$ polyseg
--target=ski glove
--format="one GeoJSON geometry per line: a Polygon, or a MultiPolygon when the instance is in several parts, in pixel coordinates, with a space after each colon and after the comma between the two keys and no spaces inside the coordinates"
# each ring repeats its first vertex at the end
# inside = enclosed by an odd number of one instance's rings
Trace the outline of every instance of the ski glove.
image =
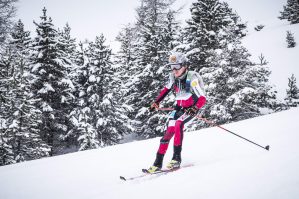
{"type": "Polygon", "coordinates": [[[192,106],[190,107],[186,109],[185,108],[185,113],[186,113],[191,116],[193,117],[197,114],[199,109],[195,106],[192,106]]]}
{"type": "Polygon", "coordinates": [[[152,111],[150,112],[157,110],[159,107],[159,103],[155,102],[150,106],[149,110],[152,111]]]}

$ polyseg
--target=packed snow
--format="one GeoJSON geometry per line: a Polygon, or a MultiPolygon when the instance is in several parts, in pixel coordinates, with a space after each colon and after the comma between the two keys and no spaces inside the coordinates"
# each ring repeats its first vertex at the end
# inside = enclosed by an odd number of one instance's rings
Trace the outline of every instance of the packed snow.
{"type": "Polygon", "coordinates": [[[286,90],[288,86],[288,79],[293,73],[298,80],[299,76],[299,69],[298,65],[299,59],[299,49],[298,45],[299,37],[299,24],[295,24],[291,25],[287,20],[280,20],[278,17],[286,4],[287,0],[275,0],[275,4],[272,0],[252,0],[250,1],[226,0],[232,8],[237,11],[243,21],[247,22],[248,30],[248,35],[242,40],[243,44],[249,51],[252,56],[251,59],[256,63],[260,63],[259,57],[263,55],[272,73],[270,76],[270,83],[275,86],[275,88],[278,92],[277,97],[283,100],[286,96],[286,90]],[[287,48],[286,35],[287,37],[287,31],[291,31],[294,35],[297,45],[295,48],[287,48]],[[254,30],[254,28],[259,25],[264,25],[264,28],[259,31],[254,30]]]}
{"type": "MultiPolygon", "coordinates": [[[[63,199],[67,198],[76,199],[97,199],[101,198],[118,199],[134,199],[141,198],[145,199],[160,198],[217,199],[222,198],[263,199],[267,198],[276,199],[286,198],[295,199],[299,198],[299,156],[298,133],[299,125],[298,121],[299,108],[229,124],[224,127],[263,146],[270,145],[270,150],[268,151],[216,127],[185,133],[182,156],[183,160],[182,165],[194,164],[194,166],[186,168],[164,175],[148,176],[131,181],[121,181],[119,176],[131,177],[141,175],[141,168],[147,168],[153,163],[160,138],[134,142],[93,150],[81,152],[1,167],[0,172],[0,198],[7,199],[63,199]]],[[[164,161],[164,165],[170,160],[172,153],[171,143],[164,161]]]]}

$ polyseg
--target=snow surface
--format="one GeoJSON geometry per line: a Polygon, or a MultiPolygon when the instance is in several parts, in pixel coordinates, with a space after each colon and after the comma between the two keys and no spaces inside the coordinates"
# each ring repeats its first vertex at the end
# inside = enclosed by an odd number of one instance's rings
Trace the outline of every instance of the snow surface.
{"type": "Polygon", "coordinates": [[[286,0],[263,0],[252,0],[248,1],[232,0],[225,0],[241,17],[242,21],[247,22],[248,30],[248,34],[242,41],[244,46],[248,49],[250,54],[252,55],[251,60],[257,63],[260,63],[259,56],[263,55],[268,63],[267,65],[272,73],[270,76],[270,84],[275,85],[275,88],[278,92],[277,98],[284,99],[286,96],[286,90],[288,87],[288,79],[294,73],[298,84],[299,74],[299,24],[289,25],[291,23],[286,20],[279,20],[278,17],[286,4],[286,0]],[[295,40],[298,45],[294,48],[287,48],[287,44],[286,39],[287,31],[291,31],[294,35],[295,40]],[[264,25],[265,27],[260,31],[253,30],[258,25],[264,25]]]}
{"type": "Polygon", "coordinates": [[[265,24],[265,27],[261,31],[257,32],[257,31],[250,33],[247,37],[243,39],[244,46],[248,49],[252,56],[252,60],[258,63],[260,62],[258,57],[262,54],[268,62],[268,66],[272,72],[270,79],[271,83],[276,85],[276,88],[278,92],[278,97],[282,99],[286,96],[286,91],[288,83],[288,79],[293,73],[298,80],[299,78],[299,24],[293,25],[289,25],[289,23],[285,21],[281,21],[277,19],[277,23],[270,25],[265,24]],[[287,31],[291,31],[294,35],[297,46],[294,48],[287,48],[287,44],[286,39],[287,31]]]}
{"type": "MultiPolygon", "coordinates": [[[[168,198],[179,199],[183,198],[194,199],[203,198],[208,199],[231,198],[266,199],[264,198],[279,199],[283,198],[294,199],[299,198],[299,156],[298,133],[299,125],[298,121],[299,107],[294,109],[225,125],[224,127],[263,146],[270,145],[270,152],[260,148],[216,127],[185,133],[182,156],[184,165],[192,163],[193,167],[184,168],[175,172],[160,176],[149,176],[133,181],[121,181],[118,176],[122,175],[128,177],[136,176],[141,174],[141,169],[149,167],[153,162],[160,138],[123,144],[100,149],[81,152],[6,166],[0,168],[0,199],[7,199],[96,199],[105,198],[114,199],[139,199],[168,198]]],[[[171,143],[164,162],[170,161],[172,153],[172,143],[171,143]]]]}

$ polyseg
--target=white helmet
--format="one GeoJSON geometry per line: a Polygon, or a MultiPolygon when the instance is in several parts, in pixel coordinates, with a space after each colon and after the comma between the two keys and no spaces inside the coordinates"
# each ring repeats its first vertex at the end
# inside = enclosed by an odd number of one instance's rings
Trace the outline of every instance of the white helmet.
{"type": "Polygon", "coordinates": [[[179,52],[176,52],[172,53],[169,57],[169,61],[168,65],[177,65],[175,64],[184,65],[182,66],[187,65],[188,61],[188,60],[184,54],[179,52]]]}

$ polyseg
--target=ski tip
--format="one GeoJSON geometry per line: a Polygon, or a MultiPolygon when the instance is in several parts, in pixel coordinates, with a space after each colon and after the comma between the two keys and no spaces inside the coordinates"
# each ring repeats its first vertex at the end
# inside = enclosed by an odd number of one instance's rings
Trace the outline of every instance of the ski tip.
{"type": "Polygon", "coordinates": [[[265,149],[269,151],[270,147],[268,144],[265,148],[265,149]]]}
{"type": "Polygon", "coordinates": [[[126,178],[122,176],[120,176],[120,179],[126,181],[126,178]]]}
{"type": "Polygon", "coordinates": [[[149,173],[147,169],[142,169],[142,172],[145,173],[149,173]]]}

